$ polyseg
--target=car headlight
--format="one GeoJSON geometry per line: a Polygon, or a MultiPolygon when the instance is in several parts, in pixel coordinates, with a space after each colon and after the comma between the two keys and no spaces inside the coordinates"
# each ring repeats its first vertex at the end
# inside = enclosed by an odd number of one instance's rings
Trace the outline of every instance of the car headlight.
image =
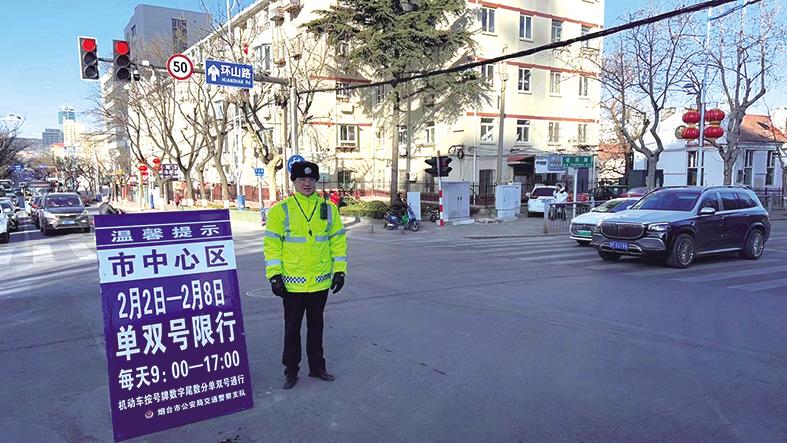
{"type": "Polygon", "coordinates": [[[655,223],[648,225],[648,228],[647,228],[649,232],[664,232],[668,231],[670,226],[669,223],[655,223]]]}
{"type": "Polygon", "coordinates": [[[57,220],[58,218],[56,215],[46,211],[44,211],[43,214],[46,219],[51,220],[57,220]]]}

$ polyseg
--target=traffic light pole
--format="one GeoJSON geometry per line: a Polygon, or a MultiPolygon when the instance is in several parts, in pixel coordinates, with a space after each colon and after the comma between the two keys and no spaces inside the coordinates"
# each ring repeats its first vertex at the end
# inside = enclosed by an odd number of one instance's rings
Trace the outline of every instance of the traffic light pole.
{"type": "MultiPolygon", "coordinates": [[[[286,86],[290,86],[290,81],[287,79],[256,74],[254,76],[254,82],[271,83],[286,86]]],[[[149,63],[144,62],[141,64],[132,61],[131,65],[137,68],[141,66],[147,68],[167,72],[167,68],[163,66],[159,66],[149,63]]],[[[194,68],[193,72],[197,74],[205,75],[206,73],[204,69],[194,68]]],[[[98,58],[100,62],[114,63],[114,60],[109,58],[98,58]]]]}
{"type": "Polygon", "coordinates": [[[441,229],[444,229],[444,210],[443,201],[442,180],[441,164],[440,157],[441,155],[439,149],[437,152],[437,159],[436,164],[438,175],[437,173],[438,181],[438,196],[439,212],[440,218],[439,225],[441,229]]]}

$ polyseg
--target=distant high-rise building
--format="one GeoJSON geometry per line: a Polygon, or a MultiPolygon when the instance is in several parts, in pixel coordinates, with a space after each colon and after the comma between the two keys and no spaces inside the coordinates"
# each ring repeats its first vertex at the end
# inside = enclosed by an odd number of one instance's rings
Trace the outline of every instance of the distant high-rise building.
{"type": "Polygon", "coordinates": [[[76,114],[74,109],[67,105],[62,107],[58,114],[58,124],[62,126],[66,120],[72,121],[76,121],[76,114]]]}
{"type": "Polygon", "coordinates": [[[54,144],[62,144],[64,141],[64,136],[63,132],[59,129],[47,128],[42,133],[43,146],[48,147],[54,144]]]}
{"type": "Polygon", "coordinates": [[[134,8],[134,13],[126,26],[124,34],[132,49],[132,58],[137,59],[141,56],[152,62],[163,63],[171,54],[182,52],[211,33],[211,15],[207,13],[140,4],[134,8]]]}

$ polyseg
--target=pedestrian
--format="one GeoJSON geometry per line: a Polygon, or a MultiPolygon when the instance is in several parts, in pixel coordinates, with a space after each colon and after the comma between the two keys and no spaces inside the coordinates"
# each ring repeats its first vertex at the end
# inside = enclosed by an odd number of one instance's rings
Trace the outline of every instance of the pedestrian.
{"type": "Polygon", "coordinates": [[[303,316],[307,317],[307,335],[306,348],[309,366],[309,376],[332,382],[335,377],[327,372],[323,351],[323,314],[330,289],[334,294],[343,288],[347,266],[346,253],[347,249],[346,236],[337,207],[315,193],[319,172],[318,166],[310,162],[299,162],[292,165],[291,176],[296,192],[273,206],[269,211],[264,240],[264,248],[266,263],[266,277],[270,282],[273,293],[282,299],[284,311],[284,348],[282,362],[285,367],[284,389],[290,389],[297,383],[301,352],[301,338],[300,333],[303,316]]]}
{"type": "Polygon", "coordinates": [[[341,198],[337,190],[333,190],[330,194],[330,200],[335,206],[339,207],[341,202],[341,198]]]}

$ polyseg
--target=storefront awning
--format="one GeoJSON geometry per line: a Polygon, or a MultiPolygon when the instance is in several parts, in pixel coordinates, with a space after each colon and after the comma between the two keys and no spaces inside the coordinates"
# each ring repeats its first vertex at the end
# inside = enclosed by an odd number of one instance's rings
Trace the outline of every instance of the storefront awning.
{"type": "Polygon", "coordinates": [[[536,156],[532,154],[512,154],[514,155],[509,155],[507,158],[507,164],[512,165],[519,164],[523,164],[525,163],[527,159],[533,158],[536,156]]]}

